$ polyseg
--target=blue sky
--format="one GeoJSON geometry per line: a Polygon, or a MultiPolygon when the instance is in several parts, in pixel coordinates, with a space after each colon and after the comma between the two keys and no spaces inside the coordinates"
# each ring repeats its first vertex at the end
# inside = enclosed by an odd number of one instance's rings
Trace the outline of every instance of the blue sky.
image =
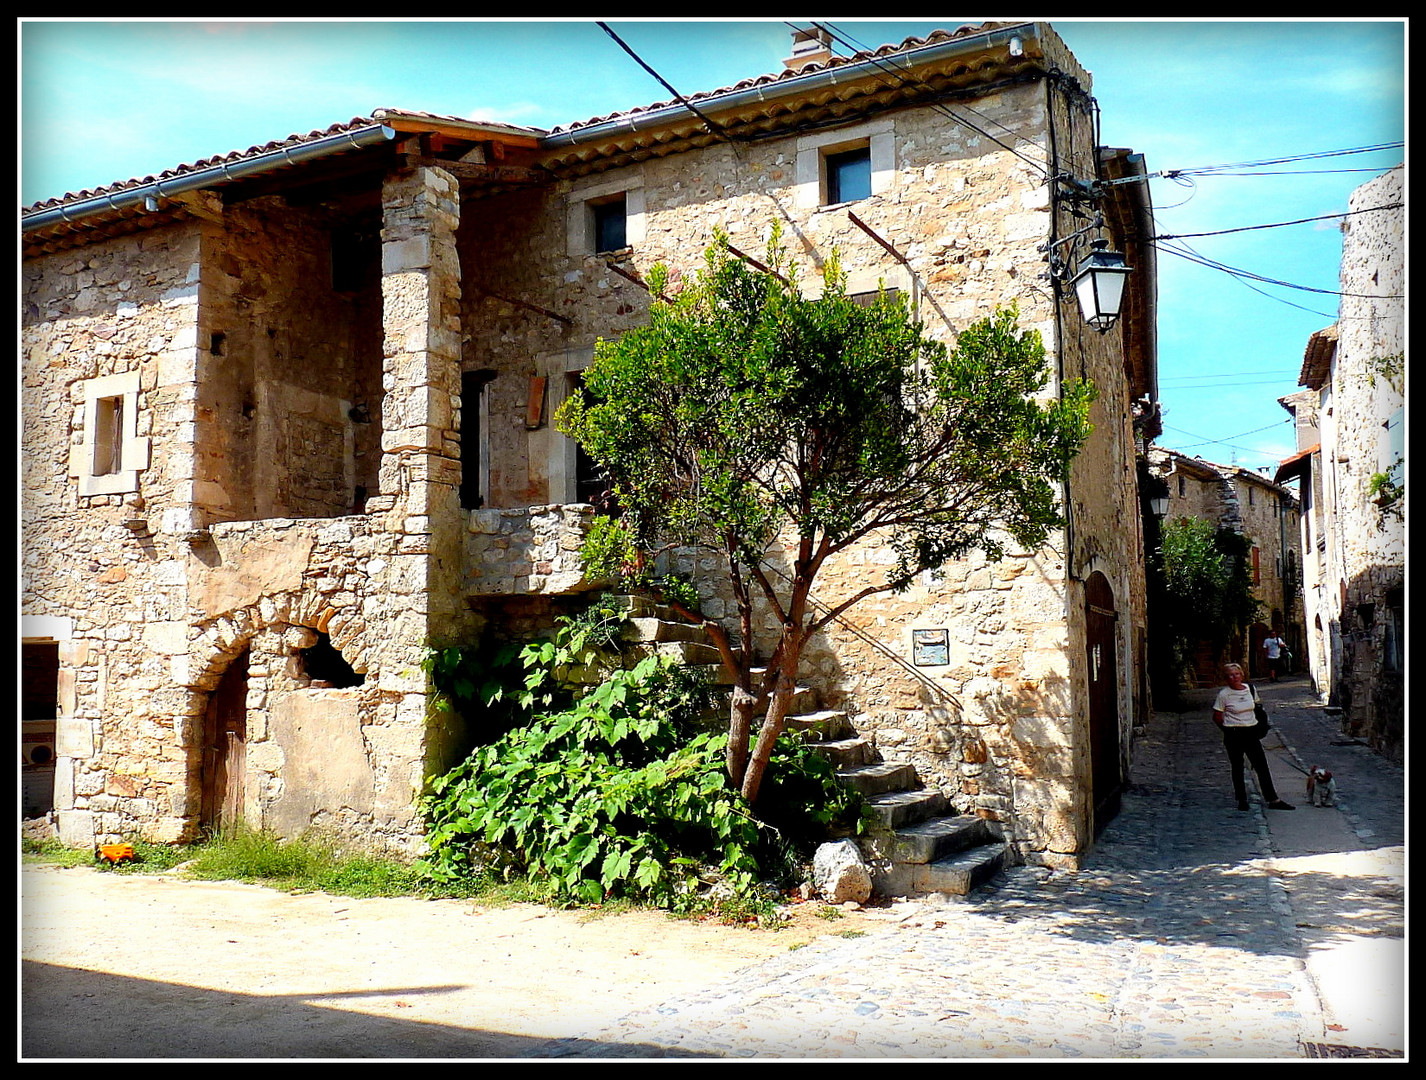
{"type": "MultiPolygon", "coordinates": [[[[669,94],[591,21],[296,22],[23,21],[20,28],[20,204],[123,180],[394,107],[548,128],[670,98],[669,94]]],[[[1152,22],[1051,20],[1093,79],[1105,143],[1142,152],[1150,172],[1248,162],[1403,141],[1405,135],[1405,21],[1152,22]]],[[[1166,412],[1162,445],[1224,463],[1265,467],[1294,452],[1293,431],[1276,399],[1294,389],[1308,335],[1334,322],[1341,239],[1337,220],[1164,243],[1160,255],[1160,396],[1166,412]],[[1250,282],[1166,251],[1186,245],[1203,257],[1259,275],[1330,292],[1318,293],[1250,282]]],[[[1405,159],[1399,149],[1219,172],[1150,183],[1160,233],[1176,236],[1341,213],[1352,189],[1405,159]]],[[[692,94],[779,69],[791,42],[785,22],[610,21],[616,33],[678,90],[692,94]]],[[[828,20],[847,37],[870,47],[981,19],[884,22],[828,20]]]]}

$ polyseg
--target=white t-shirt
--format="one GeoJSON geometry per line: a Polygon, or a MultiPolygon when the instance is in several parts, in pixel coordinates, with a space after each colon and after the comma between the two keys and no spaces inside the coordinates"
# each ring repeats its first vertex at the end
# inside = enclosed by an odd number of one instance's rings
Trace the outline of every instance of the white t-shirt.
{"type": "Polygon", "coordinates": [[[1271,637],[1264,640],[1264,645],[1268,660],[1274,660],[1279,659],[1281,647],[1284,643],[1280,638],[1275,637],[1271,637]]]}
{"type": "Polygon", "coordinates": [[[1256,724],[1256,718],[1254,714],[1254,700],[1252,691],[1246,685],[1239,691],[1227,686],[1220,689],[1213,707],[1214,711],[1223,713],[1224,727],[1250,727],[1256,724]]]}

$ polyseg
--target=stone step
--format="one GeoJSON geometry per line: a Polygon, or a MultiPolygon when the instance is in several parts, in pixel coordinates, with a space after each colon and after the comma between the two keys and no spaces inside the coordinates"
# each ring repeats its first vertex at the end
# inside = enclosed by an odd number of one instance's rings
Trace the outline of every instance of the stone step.
{"type": "MultiPolygon", "coordinates": [[[[817,712],[817,695],[810,686],[797,686],[794,691],[789,707],[789,715],[807,714],[817,712]]],[[[731,680],[718,677],[726,675],[726,670],[720,667],[717,673],[709,672],[713,676],[711,690],[715,698],[722,703],[726,711],[732,694],[731,680]]]]}
{"type": "Polygon", "coordinates": [[[838,771],[838,779],[867,798],[890,793],[915,790],[919,783],[914,766],[908,763],[897,763],[881,762],[838,771]]]}
{"type": "Polygon", "coordinates": [[[969,849],[997,842],[1000,838],[985,819],[972,815],[938,817],[896,829],[888,836],[877,840],[877,849],[894,862],[913,864],[929,864],[969,849]]]}
{"type": "Polygon", "coordinates": [[[785,723],[786,730],[800,733],[805,740],[812,742],[828,742],[846,737],[850,730],[850,723],[844,710],[817,710],[787,715],[785,723]]]}
{"type": "Polygon", "coordinates": [[[887,792],[868,799],[867,804],[879,827],[887,832],[944,815],[948,806],[946,798],[938,791],[927,789],[887,792]]]}
{"type": "Polygon", "coordinates": [[[612,598],[614,605],[625,613],[628,619],[651,618],[673,622],[680,621],[669,606],[659,604],[647,597],[624,594],[612,598]]]}
{"type": "Polygon", "coordinates": [[[964,896],[993,878],[1006,865],[1008,846],[1000,841],[977,846],[930,863],[894,863],[887,869],[873,873],[873,886],[878,895],[911,896],[935,893],[964,896]]]}
{"type": "Polygon", "coordinates": [[[681,622],[641,616],[627,619],[621,631],[622,641],[637,643],[694,642],[707,645],[713,645],[706,630],[702,626],[681,622]]]}
{"type": "Polygon", "coordinates": [[[870,741],[862,737],[852,737],[811,743],[812,748],[819,754],[824,757],[838,770],[844,770],[874,763],[876,759],[876,752],[870,741]]]}
{"type": "Polygon", "coordinates": [[[660,655],[672,656],[688,666],[721,665],[721,655],[715,646],[692,641],[667,641],[652,644],[652,650],[660,655]]]}

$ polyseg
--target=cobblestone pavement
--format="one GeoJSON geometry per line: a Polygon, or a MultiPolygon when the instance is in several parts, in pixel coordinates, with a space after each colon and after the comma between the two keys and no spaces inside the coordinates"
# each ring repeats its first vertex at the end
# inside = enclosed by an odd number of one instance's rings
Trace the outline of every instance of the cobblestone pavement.
{"type": "Polygon", "coordinates": [[[1015,868],[969,900],[908,900],[886,910],[887,929],[855,939],[827,938],[746,970],[725,984],[622,1018],[617,1027],[531,1048],[528,1056],[863,1058],[1272,1058],[1401,1055],[1404,1047],[1404,776],[1402,770],[1337,733],[1337,721],[1316,704],[1304,679],[1259,686],[1277,730],[1264,741],[1279,792],[1300,807],[1292,812],[1268,810],[1255,790],[1249,814],[1236,810],[1220,736],[1208,717],[1211,694],[1198,693],[1190,712],[1159,714],[1136,745],[1131,787],[1082,871],[1015,868]],[[1308,766],[1327,763],[1340,783],[1337,808],[1308,808],[1302,793],[1308,766]]]}

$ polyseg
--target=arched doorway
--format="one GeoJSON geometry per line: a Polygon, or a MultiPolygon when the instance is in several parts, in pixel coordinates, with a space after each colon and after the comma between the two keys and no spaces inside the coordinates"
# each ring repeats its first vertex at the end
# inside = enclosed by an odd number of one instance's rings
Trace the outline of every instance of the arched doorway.
{"type": "Polygon", "coordinates": [[[235,825],[243,816],[249,651],[245,648],[229,665],[209,698],[204,717],[202,751],[200,825],[205,831],[215,832],[235,825]]]}
{"type": "Polygon", "coordinates": [[[1096,570],[1086,582],[1086,642],[1089,677],[1089,716],[1091,763],[1091,791],[1094,835],[1098,835],[1119,810],[1122,781],[1121,771],[1115,624],[1117,619],[1112,588],[1103,574],[1096,570]]]}

